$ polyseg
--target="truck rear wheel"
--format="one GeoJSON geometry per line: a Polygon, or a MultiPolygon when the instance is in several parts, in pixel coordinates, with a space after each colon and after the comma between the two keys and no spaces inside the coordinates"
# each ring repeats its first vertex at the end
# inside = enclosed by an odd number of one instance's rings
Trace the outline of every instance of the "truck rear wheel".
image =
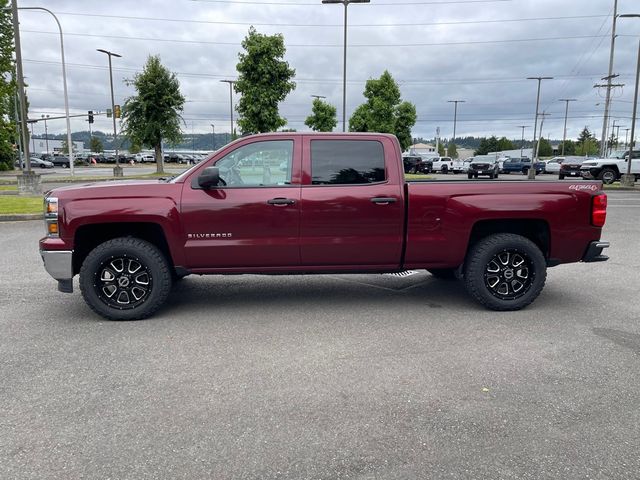
{"type": "Polygon", "coordinates": [[[156,246],[144,240],[128,237],[113,239],[100,244],[87,255],[80,270],[80,287],[83,297],[92,310],[109,320],[133,320],[147,318],[157,311],[165,301],[171,289],[172,279],[170,268],[166,258],[156,246]]]}
{"type": "Polygon", "coordinates": [[[465,286],[472,297],[489,309],[500,311],[509,311],[522,309],[534,301],[542,291],[546,280],[546,262],[543,254],[536,244],[524,237],[514,234],[495,234],[484,238],[472,246],[468,254],[464,277],[465,286]]]}
{"type": "Polygon", "coordinates": [[[468,179],[472,179],[473,178],[473,174],[472,173],[468,173],[468,179]]]}

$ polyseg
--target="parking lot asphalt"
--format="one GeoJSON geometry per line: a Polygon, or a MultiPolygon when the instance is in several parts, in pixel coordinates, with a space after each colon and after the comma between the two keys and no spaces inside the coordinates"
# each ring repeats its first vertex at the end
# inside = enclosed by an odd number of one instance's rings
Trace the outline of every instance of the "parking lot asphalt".
{"type": "Polygon", "coordinates": [[[175,287],[168,305],[149,321],[109,322],[95,316],[76,294],[60,294],[42,267],[36,243],[45,230],[41,222],[0,223],[0,444],[0,478],[13,479],[178,479],[633,479],[640,473],[640,383],[640,303],[637,296],[640,283],[640,195],[636,192],[612,192],[604,239],[612,242],[607,263],[561,265],[550,270],[547,285],[539,299],[523,312],[498,313],[485,310],[472,302],[458,282],[439,281],[422,271],[405,276],[377,275],[188,277],[175,287]]]}

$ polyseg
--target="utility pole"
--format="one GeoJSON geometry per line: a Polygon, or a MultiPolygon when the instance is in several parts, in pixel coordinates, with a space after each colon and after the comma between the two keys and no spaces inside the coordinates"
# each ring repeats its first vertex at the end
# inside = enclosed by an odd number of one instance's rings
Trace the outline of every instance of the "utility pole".
{"type": "Polygon", "coordinates": [[[230,102],[230,141],[234,141],[233,124],[234,126],[233,117],[233,85],[237,82],[233,80],[220,80],[220,82],[229,84],[230,102]]]}
{"type": "Polygon", "coordinates": [[[633,149],[634,145],[637,108],[640,79],[640,41],[639,43],[635,87],[632,118],[630,142],[628,151],[627,170],[626,174],[621,177],[621,185],[634,187],[635,182],[635,174],[631,174],[631,167],[633,159],[633,149]]]}
{"type": "Polygon", "coordinates": [[[518,127],[522,129],[521,148],[521,153],[520,157],[522,158],[523,156],[524,138],[524,132],[525,128],[529,128],[528,126],[522,125],[518,127]]]}
{"type": "Polygon", "coordinates": [[[559,99],[559,101],[563,101],[566,103],[565,110],[564,126],[563,133],[562,151],[561,156],[565,156],[565,146],[566,140],[567,126],[568,110],[569,102],[576,101],[576,99],[559,99]]]}
{"type": "Polygon", "coordinates": [[[455,145],[456,132],[457,116],[457,107],[458,103],[466,103],[466,101],[464,100],[448,100],[447,103],[454,103],[454,113],[453,134],[452,141],[455,145]]]}
{"type": "MultiPolygon", "coordinates": [[[[537,162],[538,157],[539,153],[539,146],[540,142],[539,140],[536,142],[535,149],[535,153],[534,158],[532,161],[532,165],[529,171],[530,173],[532,169],[534,172],[534,179],[535,177],[535,165],[537,162]]],[[[539,131],[540,136],[539,139],[543,139],[542,138],[542,130],[544,122],[544,118],[547,116],[552,115],[543,111],[539,116],[543,118],[542,119],[540,125],[540,133],[539,131]]],[[[531,174],[529,173],[529,178],[531,178],[531,174]]]]}
{"type": "Polygon", "coordinates": [[[346,132],[346,89],[347,67],[347,46],[348,18],[347,13],[349,4],[356,3],[370,3],[370,0],[322,0],[322,4],[344,4],[344,34],[343,57],[343,116],[343,132],[346,132]]]}
{"type": "MultiPolygon", "coordinates": [[[[97,51],[107,54],[108,58],[109,70],[110,85],[111,93],[112,113],[113,125],[114,143],[115,151],[115,166],[113,170],[114,177],[123,177],[123,172],[122,168],[119,164],[119,157],[117,140],[116,119],[116,114],[114,94],[113,84],[112,67],[112,56],[115,57],[121,58],[121,55],[102,49],[97,49],[97,51]]],[[[69,148],[71,150],[73,145],[70,145],[69,148]]]]}
{"type": "Polygon", "coordinates": [[[18,190],[22,193],[35,193],[39,192],[39,176],[31,170],[28,140],[27,113],[21,51],[17,0],[13,0],[11,3],[14,34],[17,80],[17,86],[20,104],[20,125],[23,153],[24,151],[23,166],[23,174],[18,176],[18,190]]]}
{"type": "MultiPolygon", "coordinates": [[[[534,157],[532,160],[532,167],[533,167],[537,159],[538,150],[537,133],[537,126],[538,118],[541,83],[542,80],[549,80],[554,78],[552,77],[541,77],[527,77],[527,79],[533,80],[537,80],[538,83],[537,87],[536,110],[534,126],[534,135],[533,139],[534,145],[534,157]]],[[[535,179],[535,168],[529,168],[528,179],[535,179]]]]}
{"type": "Polygon", "coordinates": [[[606,92],[604,114],[601,138],[601,156],[605,158],[606,141],[608,122],[610,100],[611,98],[611,90],[614,86],[610,81],[617,76],[612,74],[614,59],[614,53],[616,33],[617,10],[618,0],[614,0],[613,19],[609,63],[608,75],[601,80],[607,80],[606,88],[606,92]]]}

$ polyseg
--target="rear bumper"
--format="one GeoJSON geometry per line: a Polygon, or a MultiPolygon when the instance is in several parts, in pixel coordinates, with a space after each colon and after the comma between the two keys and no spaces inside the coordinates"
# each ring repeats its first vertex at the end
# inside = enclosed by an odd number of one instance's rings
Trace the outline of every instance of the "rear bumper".
{"type": "Polygon", "coordinates": [[[58,251],[39,250],[44,263],[45,269],[54,279],[58,281],[58,287],[59,291],[67,293],[72,293],[73,264],[72,263],[73,251],[66,250],[58,251]]]}
{"type": "Polygon", "coordinates": [[[602,255],[602,251],[610,246],[609,242],[597,241],[592,241],[589,245],[582,259],[583,262],[598,262],[606,261],[610,258],[606,255],[602,255]]]}

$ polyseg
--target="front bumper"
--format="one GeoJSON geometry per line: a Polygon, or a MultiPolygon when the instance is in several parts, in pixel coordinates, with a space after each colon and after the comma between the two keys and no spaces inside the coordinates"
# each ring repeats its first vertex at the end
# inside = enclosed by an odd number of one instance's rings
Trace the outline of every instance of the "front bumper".
{"type": "Polygon", "coordinates": [[[73,289],[72,285],[73,271],[73,266],[72,262],[73,256],[73,251],[65,250],[55,251],[39,250],[44,263],[45,269],[54,279],[58,281],[58,287],[59,291],[67,293],[72,293],[73,289]]]}
{"type": "Polygon", "coordinates": [[[596,170],[586,169],[580,169],[580,174],[583,178],[588,180],[592,180],[596,179],[597,175],[596,170]]]}
{"type": "Polygon", "coordinates": [[[609,242],[597,241],[592,241],[589,245],[582,259],[583,262],[599,262],[606,261],[610,258],[607,256],[602,254],[603,249],[607,248],[610,246],[609,242]]]}

